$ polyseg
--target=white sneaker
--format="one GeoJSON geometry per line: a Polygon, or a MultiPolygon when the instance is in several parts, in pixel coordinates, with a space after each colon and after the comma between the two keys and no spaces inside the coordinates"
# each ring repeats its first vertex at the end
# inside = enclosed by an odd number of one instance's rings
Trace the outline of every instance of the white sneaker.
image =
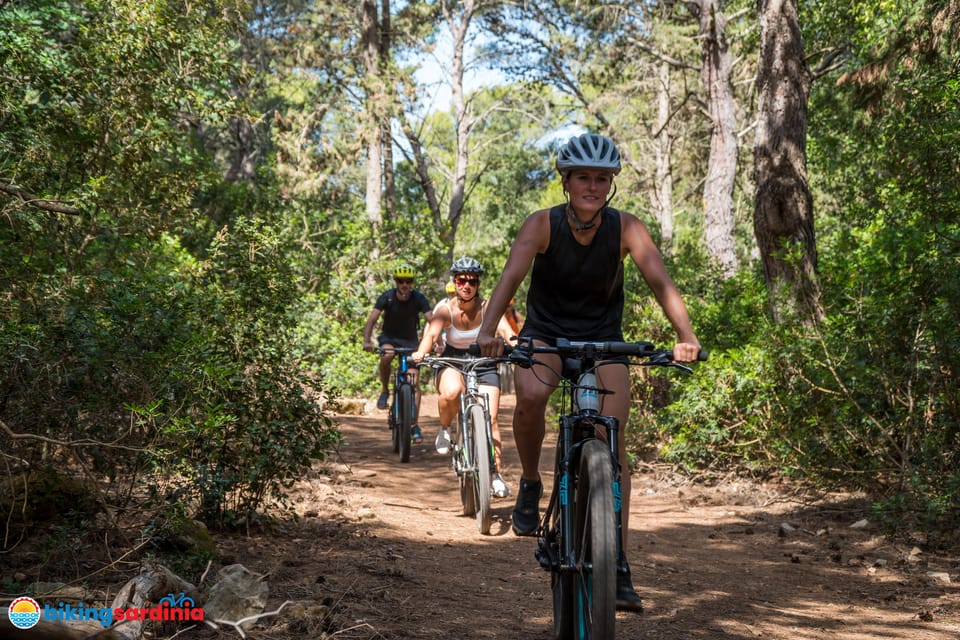
{"type": "Polygon", "coordinates": [[[450,434],[446,428],[441,427],[441,429],[436,438],[435,445],[437,453],[444,455],[448,453],[451,445],[450,434]]]}
{"type": "Polygon", "coordinates": [[[504,481],[499,472],[493,474],[492,482],[491,483],[494,497],[503,498],[509,496],[510,492],[509,488],[504,481]]]}

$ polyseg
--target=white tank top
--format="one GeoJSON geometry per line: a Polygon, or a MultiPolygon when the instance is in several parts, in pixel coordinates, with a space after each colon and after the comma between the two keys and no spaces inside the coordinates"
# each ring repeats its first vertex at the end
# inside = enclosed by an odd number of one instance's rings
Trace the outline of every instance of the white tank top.
{"type": "Polygon", "coordinates": [[[451,324],[446,331],[446,344],[455,349],[466,350],[470,344],[475,343],[479,334],[480,324],[482,324],[486,301],[483,302],[480,313],[480,322],[475,329],[467,330],[461,330],[456,327],[453,322],[453,311],[452,307],[450,308],[451,318],[451,324]]]}

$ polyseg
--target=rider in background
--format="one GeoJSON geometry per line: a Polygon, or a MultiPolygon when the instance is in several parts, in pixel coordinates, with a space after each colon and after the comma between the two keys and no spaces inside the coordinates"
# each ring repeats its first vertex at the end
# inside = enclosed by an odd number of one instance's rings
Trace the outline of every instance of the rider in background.
{"type": "MultiPolygon", "coordinates": [[[[455,296],[435,307],[432,319],[426,327],[418,349],[411,357],[417,364],[430,354],[442,331],[446,331],[446,343],[441,355],[445,357],[463,357],[469,354],[468,347],[474,343],[486,311],[486,303],[479,293],[480,278],[484,272],[479,262],[471,257],[461,257],[452,264],[450,271],[455,287],[455,296]]],[[[459,411],[459,396],[465,389],[464,377],[459,371],[446,367],[440,369],[437,380],[439,413],[441,427],[435,442],[437,453],[448,454],[451,445],[450,431],[459,411]]],[[[498,416],[500,393],[500,381],[496,364],[477,368],[479,391],[488,395],[492,436],[494,444],[496,468],[492,476],[491,483],[494,495],[501,498],[509,495],[509,490],[501,475],[502,444],[498,423],[498,416]]],[[[503,320],[497,327],[503,337],[511,336],[508,324],[503,320]]]]}
{"type": "MultiPolygon", "coordinates": [[[[396,286],[382,293],[377,299],[364,327],[364,350],[373,352],[378,348],[373,344],[372,335],[375,327],[382,314],[383,321],[377,344],[385,350],[380,359],[378,372],[382,390],[377,402],[377,409],[387,409],[389,399],[389,387],[392,363],[396,354],[392,351],[392,347],[407,348],[414,348],[418,346],[419,332],[419,315],[423,314],[428,323],[432,317],[431,307],[427,298],[419,291],[413,288],[415,272],[411,265],[403,264],[395,269],[393,276],[396,286]]],[[[415,423],[411,431],[413,442],[422,443],[422,434],[418,422],[421,397],[418,370],[414,366],[413,371],[415,394],[415,423]]]]}
{"type": "MultiPolygon", "coordinates": [[[[624,258],[630,256],[678,335],[673,351],[676,362],[693,362],[697,357],[700,346],[681,296],[666,271],[660,254],[645,227],[637,217],[609,206],[614,179],[621,169],[619,150],[609,138],[589,132],[572,138],[558,150],[556,166],[567,201],[529,215],[514,241],[501,278],[491,294],[488,313],[477,340],[484,356],[497,356],[503,352],[503,342],[496,334],[496,321],[532,267],[526,303],[526,318],[520,334],[538,344],[555,345],[557,338],[587,341],[623,341],[622,322],[624,299],[624,258]]],[[[522,476],[511,523],[516,535],[534,535],[539,525],[539,500],[543,490],[538,470],[545,429],[545,410],[552,391],[556,388],[561,364],[558,355],[537,356],[548,365],[515,369],[516,401],[513,428],[522,467],[522,476]]],[[[623,549],[627,551],[631,483],[624,439],[630,406],[629,372],[626,364],[616,363],[596,369],[599,385],[615,393],[601,396],[601,413],[618,418],[622,493],[623,549]]],[[[617,609],[642,612],[642,600],[633,588],[626,556],[618,562],[617,609]]]]}

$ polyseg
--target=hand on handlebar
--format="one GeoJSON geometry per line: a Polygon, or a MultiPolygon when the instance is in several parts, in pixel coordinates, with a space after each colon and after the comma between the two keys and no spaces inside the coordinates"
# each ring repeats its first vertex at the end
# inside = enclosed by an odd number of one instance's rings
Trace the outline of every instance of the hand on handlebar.
{"type": "Polygon", "coordinates": [[[367,352],[373,352],[377,351],[377,347],[373,343],[372,339],[364,339],[363,346],[363,350],[367,352]]]}
{"type": "Polygon", "coordinates": [[[417,364],[421,363],[427,354],[422,351],[418,350],[410,353],[410,359],[417,364]]]}
{"type": "Polygon", "coordinates": [[[504,344],[504,340],[498,336],[492,336],[478,335],[477,340],[477,344],[480,350],[480,355],[484,357],[499,357],[503,354],[504,344]]]}
{"type": "Polygon", "coordinates": [[[701,349],[699,343],[679,342],[673,346],[673,358],[675,362],[696,362],[701,349]]]}

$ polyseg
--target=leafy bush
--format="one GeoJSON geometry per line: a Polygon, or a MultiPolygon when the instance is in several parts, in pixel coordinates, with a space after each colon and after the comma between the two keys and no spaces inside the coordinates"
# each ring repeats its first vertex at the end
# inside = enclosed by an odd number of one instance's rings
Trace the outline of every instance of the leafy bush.
{"type": "Polygon", "coordinates": [[[154,458],[156,465],[176,470],[183,478],[172,494],[194,498],[198,502],[200,518],[209,523],[232,524],[249,517],[267,498],[284,501],[284,491],[312,460],[320,459],[336,444],[339,436],[323,409],[324,395],[321,378],[303,369],[289,327],[294,324],[291,311],[298,292],[280,243],[272,230],[254,221],[239,220],[231,231],[223,230],[211,248],[209,261],[201,269],[188,308],[197,328],[189,343],[182,343],[177,370],[172,371],[179,394],[165,405],[162,427],[164,450],[154,458]]]}

